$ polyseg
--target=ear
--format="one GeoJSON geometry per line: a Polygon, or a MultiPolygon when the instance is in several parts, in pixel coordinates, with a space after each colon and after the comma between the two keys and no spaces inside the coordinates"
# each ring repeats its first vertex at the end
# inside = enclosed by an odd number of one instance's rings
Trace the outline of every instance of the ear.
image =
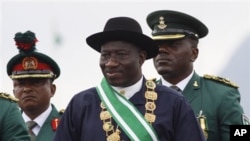
{"type": "Polygon", "coordinates": [[[140,56],[139,54],[140,60],[139,61],[140,65],[142,65],[146,59],[147,54],[146,51],[142,50],[141,52],[140,50],[140,56]]]}
{"type": "Polygon", "coordinates": [[[192,55],[190,59],[191,62],[193,62],[198,58],[199,50],[197,47],[193,47],[192,50],[192,55]]]}
{"type": "Polygon", "coordinates": [[[55,84],[51,84],[50,90],[51,88],[51,96],[52,98],[55,94],[56,90],[56,85],[55,84]]]}

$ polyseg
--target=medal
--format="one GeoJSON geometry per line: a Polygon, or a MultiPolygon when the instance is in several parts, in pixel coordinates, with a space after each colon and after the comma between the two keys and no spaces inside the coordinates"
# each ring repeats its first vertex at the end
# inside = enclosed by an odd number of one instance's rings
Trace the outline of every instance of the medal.
{"type": "Polygon", "coordinates": [[[120,134],[119,136],[120,132],[118,129],[117,131],[113,133],[107,137],[107,141],[120,141],[120,134]]]}
{"type": "Polygon", "coordinates": [[[200,124],[200,126],[206,139],[208,138],[208,132],[207,134],[208,128],[206,120],[206,116],[202,114],[202,112],[201,110],[197,118],[200,124]]]}
{"type": "Polygon", "coordinates": [[[155,100],[157,99],[157,93],[153,91],[146,91],[145,93],[145,97],[146,99],[155,100]]]}
{"type": "Polygon", "coordinates": [[[114,128],[114,127],[111,122],[105,122],[103,125],[103,130],[107,132],[113,130],[114,128]]]}

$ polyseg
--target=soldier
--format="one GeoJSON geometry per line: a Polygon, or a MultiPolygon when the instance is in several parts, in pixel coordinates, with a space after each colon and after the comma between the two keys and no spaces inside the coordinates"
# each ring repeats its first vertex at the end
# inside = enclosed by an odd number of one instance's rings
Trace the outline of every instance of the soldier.
{"type": "Polygon", "coordinates": [[[155,68],[161,76],[159,83],[166,86],[173,87],[183,94],[190,103],[193,109],[196,114],[204,133],[207,138],[207,141],[230,141],[230,125],[243,124],[248,121],[240,104],[240,94],[235,84],[223,78],[211,75],[200,76],[194,71],[193,64],[198,56],[199,51],[198,46],[198,42],[200,38],[205,37],[208,33],[207,27],[199,20],[187,14],[175,11],[167,10],[160,10],[150,13],[147,17],[147,22],[152,31],[152,37],[158,45],[159,49],[158,55],[153,59],[155,68]]]}
{"type": "Polygon", "coordinates": [[[17,102],[18,100],[8,94],[4,93],[0,93],[0,141],[30,141],[30,138],[28,132],[28,128],[27,128],[23,119],[21,115],[21,113],[18,107],[17,102]]]}
{"type": "Polygon", "coordinates": [[[33,125],[30,130],[31,139],[37,141],[51,141],[53,137],[58,124],[60,120],[61,114],[57,110],[54,105],[50,103],[51,98],[53,97],[56,91],[56,85],[53,83],[55,79],[59,77],[60,73],[59,67],[53,59],[46,55],[42,53],[37,52],[35,47],[37,40],[34,33],[30,31],[23,33],[20,32],[15,34],[15,40],[19,53],[10,59],[7,65],[7,73],[13,81],[13,92],[15,97],[19,99],[18,103],[22,111],[22,115],[24,119],[28,126],[33,125]]]}
{"type": "Polygon", "coordinates": [[[100,58],[99,65],[104,76],[99,86],[82,91],[74,96],[70,102],[61,120],[61,122],[56,133],[54,141],[118,141],[122,140],[145,141],[205,141],[204,137],[193,112],[190,106],[181,95],[169,88],[160,85],[156,85],[153,80],[146,80],[142,74],[141,67],[146,59],[149,59],[157,55],[158,50],[152,39],[142,33],[142,29],[138,22],[131,18],[127,17],[116,17],[108,20],[103,31],[89,36],[86,40],[89,46],[100,53],[100,58]]]}

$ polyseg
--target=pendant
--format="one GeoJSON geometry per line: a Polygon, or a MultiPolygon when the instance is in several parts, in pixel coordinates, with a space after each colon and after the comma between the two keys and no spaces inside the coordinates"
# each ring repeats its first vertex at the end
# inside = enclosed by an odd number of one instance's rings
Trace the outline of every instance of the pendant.
{"type": "Polygon", "coordinates": [[[120,134],[119,136],[120,132],[118,129],[117,131],[113,133],[107,137],[107,141],[120,141],[120,134]]]}

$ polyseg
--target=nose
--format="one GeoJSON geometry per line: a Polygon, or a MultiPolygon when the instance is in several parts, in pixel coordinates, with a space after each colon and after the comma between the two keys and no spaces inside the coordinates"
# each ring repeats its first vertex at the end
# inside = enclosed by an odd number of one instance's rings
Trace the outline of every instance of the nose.
{"type": "Polygon", "coordinates": [[[23,92],[27,92],[31,91],[31,89],[30,85],[27,84],[23,86],[23,92]]]}
{"type": "Polygon", "coordinates": [[[116,58],[116,56],[112,55],[107,61],[105,64],[107,66],[116,66],[120,63],[117,62],[119,62],[116,58]]]}
{"type": "Polygon", "coordinates": [[[168,52],[168,48],[166,47],[160,47],[159,45],[159,52],[168,52]]]}

